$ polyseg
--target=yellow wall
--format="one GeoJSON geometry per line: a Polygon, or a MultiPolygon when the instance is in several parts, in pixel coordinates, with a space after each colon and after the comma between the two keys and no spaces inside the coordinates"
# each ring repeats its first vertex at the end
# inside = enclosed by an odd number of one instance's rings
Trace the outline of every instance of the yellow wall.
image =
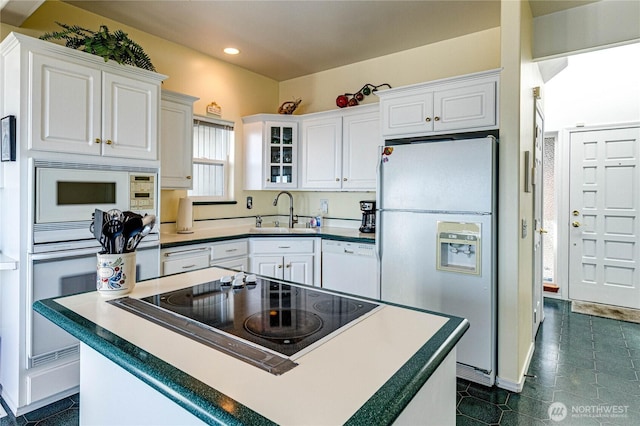
{"type": "MultiPolygon", "coordinates": [[[[336,109],[335,98],[344,93],[354,93],[367,83],[378,85],[384,83],[397,87],[443,78],[498,68],[500,67],[500,28],[495,28],[380,57],[281,82],[280,87],[280,102],[301,98],[302,102],[295,113],[308,113],[336,109]]],[[[378,98],[374,94],[366,97],[363,103],[377,102],[378,98]]]]}

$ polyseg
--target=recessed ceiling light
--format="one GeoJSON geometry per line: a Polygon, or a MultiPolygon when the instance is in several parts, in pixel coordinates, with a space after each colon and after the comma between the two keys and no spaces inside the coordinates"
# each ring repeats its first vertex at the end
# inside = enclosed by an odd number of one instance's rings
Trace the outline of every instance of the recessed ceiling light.
{"type": "Polygon", "coordinates": [[[225,53],[231,55],[235,55],[239,54],[240,51],[236,48],[230,47],[228,47],[223,50],[224,52],[225,53]]]}

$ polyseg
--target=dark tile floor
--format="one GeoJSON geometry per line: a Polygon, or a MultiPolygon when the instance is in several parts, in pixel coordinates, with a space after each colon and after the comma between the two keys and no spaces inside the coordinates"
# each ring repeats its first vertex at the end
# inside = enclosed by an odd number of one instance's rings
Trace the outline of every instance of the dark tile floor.
{"type": "MultiPolygon", "coordinates": [[[[640,425],[640,324],[631,323],[572,313],[568,302],[546,298],[544,307],[546,317],[538,333],[535,353],[528,372],[529,376],[521,393],[513,393],[496,387],[488,388],[458,378],[457,392],[457,425],[633,425],[640,425]]],[[[79,395],[75,395],[17,418],[10,414],[0,420],[0,426],[28,425],[47,426],[79,425],[79,395]]],[[[9,412],[4,402],[0,399],[6,411],[9,412]]]]}
{"type": "Polygon", "coordinates": [[[581,314],[572,313],[569,302],[547,298],[544,305],[545,319],[539,330],[534,355],[522,393],[513,393],[497,388],[490,389],[458,379],[458,406],[457,425],[640,425],[640,324],[619,321],[581,314]]]}

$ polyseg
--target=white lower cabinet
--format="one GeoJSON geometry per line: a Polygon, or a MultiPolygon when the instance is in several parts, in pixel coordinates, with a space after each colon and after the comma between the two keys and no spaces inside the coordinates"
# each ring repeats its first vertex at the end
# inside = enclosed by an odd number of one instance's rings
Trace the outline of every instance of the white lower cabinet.
{"type": "Polygon", "coordinates": [[[247,271],[249,266],[248,257],[248,243],[247,239],[235,240],[220,242],[192,244],[176,247],[162,249],[161,252],[162,275],[166,275],[190,271],[211,266],[217,266],[240,270],[247,271]]]}
{"type": "Polygon", "coordinates": [[[249,271],[249,261],[248,257],[249,253],[248,243],[248,239],[242,239],[211,244],[212,253],[210,265],[215,266],[233,269],[243,271],[249,271]]]}
{"type": "Polygon", "coordinates": [[[190,271],[207,267],[210,265],[211,253],[211,248],[210,244],[191,244],[183,246],[164,249],[161,250],[161,275],[167,275],[190,271]]]}
{"type": "Polygon", "coordinates": [[[320,247],[320,238],[261,238],[259,239],[250,239],[250,272],[275,278],[311,285],[319,285],[320,266],[319,268],[320,257],[319,253],[320,247]]]}

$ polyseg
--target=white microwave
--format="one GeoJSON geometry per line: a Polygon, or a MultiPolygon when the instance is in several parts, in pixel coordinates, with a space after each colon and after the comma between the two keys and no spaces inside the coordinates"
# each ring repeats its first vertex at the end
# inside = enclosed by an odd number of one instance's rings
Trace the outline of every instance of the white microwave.
{"type": "Polygon", "coordinates": [[[35,224],[83,221],[90,221],[96,208],[105,211],[112,209],[133,211],[140,214],[157,214],[157,172],[142,172],[122,170],[102,170],[36,167],[36,205],[35,224]]]}

